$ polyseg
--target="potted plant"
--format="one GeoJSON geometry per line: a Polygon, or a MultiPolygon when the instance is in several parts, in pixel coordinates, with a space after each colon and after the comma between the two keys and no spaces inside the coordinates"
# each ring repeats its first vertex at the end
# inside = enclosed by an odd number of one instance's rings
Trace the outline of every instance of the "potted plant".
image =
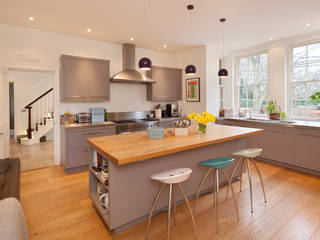
{"type": "Polygon", "coordinates": [[[310,96],[310,103],[315,106],[314,113],[316,116],[320,116],[320,92],[316,92],[316,93],[310,96]]]}
{"type": "Polygon", "coordinates": [[[281,106],[277,105],[277,102],[273,100],[271,100],[270,102],[269,100],[266,110],[269,115],[269,118],[273,120],[279,120],[280,118],[280,114],[281,112],[280,107],[281,106]]]}

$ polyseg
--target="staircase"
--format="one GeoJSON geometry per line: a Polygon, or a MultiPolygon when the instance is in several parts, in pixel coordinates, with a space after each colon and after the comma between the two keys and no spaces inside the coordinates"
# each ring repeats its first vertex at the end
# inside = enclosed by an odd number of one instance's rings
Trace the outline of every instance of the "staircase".
{"type": "Polygon", "coordinates": [[[51,131],[53,130],[54,123],[53,114],[53,93],[52,95],[53,88],[51,88],[33,101],[24,107],[28,112],[28,129],[26,129],[27,137],[20,138],[20,144],[25,145],[32,145],[40,142],[40,139],[51,131]],[[33,107],[36,113],[32,114],[33,107]]]}

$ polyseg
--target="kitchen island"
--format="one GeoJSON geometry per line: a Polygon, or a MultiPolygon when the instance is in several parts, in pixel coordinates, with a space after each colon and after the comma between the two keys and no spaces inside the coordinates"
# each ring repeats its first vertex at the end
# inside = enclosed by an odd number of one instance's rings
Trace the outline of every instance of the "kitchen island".
{"type": "MultiPolygon", "coordinates": [[[[237,151],[246,147],[246,137],[262,133],[262,129],[245,128],[219,125],[215,124],[212,128],[208,129],[206,134],[193,133],[188,136],[173,136],[168,134],[162,139],[147,139],[147,132],[140,132],[122,135],[117,135],[101,137],[89,138],[88,142],[92,150],[92,160],[89,164],[90,182],[89,193],[96,208],[107,225],[109,229],[119,231],[134,224],[145,219],[149,213],[153,200],[160,188],[160,184],[150,180],[150,176],[156,173],[170,169],[185,167],[191,168],[193,171],[189,180],[182,184],[186,195],[190,198],[194,197],[201,181],[206,171],[204,167],[199,166],[198,162],[217,157],[229,156],[231,152],[237,151]],[[102,181],[98,173],[93,170],[91,166],[96,166],[98,161],[100,166],[104,163],[108,168],[108,180],[102,181]],[[107,208],[102,207],[99,201],[97,193],[97,185],[103,185],[107,194],[107,208]]],[[[166,209],[167,205],[167,195],[163,193],[159,200],[155,213],[166,209]]],[[[206,192],[213,187],[213,181],[207,181],[202,192],[206,192]]],[[[177,195],[177,203],[182,202],[182,196],[177,195]]],[[[230,175],[231,168],[227,169],[230,175]]],[[[221,182],[226,181],[222,177],[221,182]]]]}

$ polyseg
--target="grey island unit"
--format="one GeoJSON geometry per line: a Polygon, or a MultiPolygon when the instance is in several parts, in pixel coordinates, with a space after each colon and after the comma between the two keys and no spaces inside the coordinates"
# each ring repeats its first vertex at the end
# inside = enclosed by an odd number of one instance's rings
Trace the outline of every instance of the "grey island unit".
{"type": "MultiPolygon", "coordinates": [[[[167,134],[164,139],[148,139],[146,131],[128,134],[89,138],[88,142],[91,148],[92,156],[89,165],[89,193],[95,207],[110,230],[120,231],[141,221],[146,219],[151,207],[153,200],[160,188],[159,183],[150,180],[150,176],[159,172],[171,169],[185,167],[193,169],[190,179],[182,184],[186,195],[190,198],[194,198],[201,180],[206,172],[205,168],[201,167],[198,163],[202,161],[223,156],[229,156],[232,152],[246,148],[246,138],[254,135],[261,134],[264,130],[258,129],[246,128],[220,125],[216,124],[205,133],[207,134],[189,133],[189,136],[175,136],[167,134]],[[94,170],[97,165],[107,167],[107,178],[101,179],[100,174],[94,170]],[[98,185],[103,187],[106,193],[103,207],[100,201],[97,191],[98,185]]],[[[160,198],[155,213],[163,210],[167,208],[167,198],[164,193],[160,198]]],[[[203,192],[208,192],[213,186],[213,182],[209,181],[204,185],[203,192]]],[[[182,202],[183,196],[177,195],[177,203],[182,202]]],[[[229,175],[233,167],[229,167],[228,171],[229,175]]],[[[226,178],[221,180],[226,183],[226,178]]],[[[240,176],[238,171],[236,177],[240,176]]]]}

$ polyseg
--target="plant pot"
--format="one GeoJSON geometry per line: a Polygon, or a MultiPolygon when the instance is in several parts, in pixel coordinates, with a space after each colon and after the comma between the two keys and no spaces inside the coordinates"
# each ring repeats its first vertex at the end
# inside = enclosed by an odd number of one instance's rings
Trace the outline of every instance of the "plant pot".
{"type": "Polygon", "coordinates": [[[269,119],[274,120],[280,120],[280,114],[278,113],[272,113],[270,114],[269,115],[269,119]]]}
{"type": "Polygon", "coordinates": [[[198,126],[198,131],[201,135],[202,134],[206,133],[206,125],[200,124],[198,126]]]}

